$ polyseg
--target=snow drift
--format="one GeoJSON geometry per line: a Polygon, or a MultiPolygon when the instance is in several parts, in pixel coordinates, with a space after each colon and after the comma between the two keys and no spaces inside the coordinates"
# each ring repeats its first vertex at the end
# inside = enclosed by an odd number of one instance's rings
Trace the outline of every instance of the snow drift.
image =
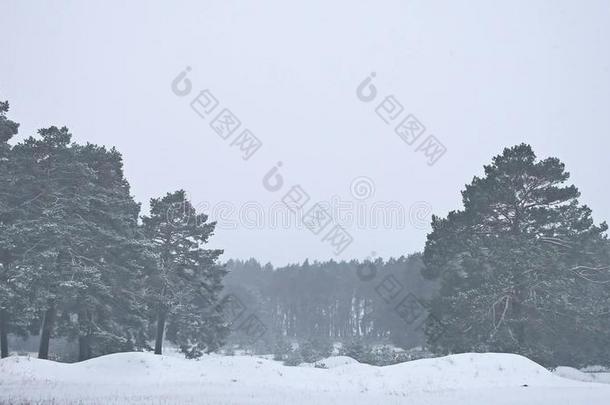
{"type": "Polygon", "coordinates": [[[0,361],[0,403],[25,403],[162,404],[367,404],[375,403],[394,404],[452,404],[456,405],[487,404],[607,404],[610,397],[610,386],[564,379],[522,356],[510,354],[463,354],[431,359],[425,359],[383,367],[361,364],[352,359],[340,357],[326,359],[327,369],[307,367],[287,367],[275,361],[245,356],[206,356],[198,361],[141,353],[122,353],[105,356],[76,364],[65,364],[25,357],[11,357],[0,361]]]}

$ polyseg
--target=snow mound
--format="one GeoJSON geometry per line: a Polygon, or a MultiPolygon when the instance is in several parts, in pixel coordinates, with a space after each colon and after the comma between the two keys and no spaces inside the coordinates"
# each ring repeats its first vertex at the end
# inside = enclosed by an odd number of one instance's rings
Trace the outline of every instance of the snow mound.
{"type": "Polygon", "coordinates": [[[304,362],[298,365],[298,367],[312,368],[313,367],[324,368],[328,369],[353,364],[361,364],[356,360],[350,357],[346,356],[330,356],[332,357],[325,358],[312,363],[304,362]]]}
{"type": "Polygon", "coordinates": [[[610,384],[610,373],[606,372],[583,372],[577,369],[570,367],[561,366],[556,368],[553,373],[560,377],[577,381],[586,382],[590,382],[610,384]]]}
{"type": "Polygon", "coordinates": [[[554,370],[554,374],[560,377],[577,381],[588,382],[594,382],[594,376],[590,374],[582,372],[574,368],[562,366],[563,367],[558,367],[554,370]]]}
{"type": "Polygon", "coordinates": [[[325,367],[329,369],[335,368],[347,365],[356,364],[361,364],[356,360],[347,356],[332,356],[319,361],[315,363],[319,365],[319,366],[323,365],[325,367]]]}
{"type": "Polygon", "coordinates": [[[499,387],[506,386],[551,386],[561,384],[555,376],[543,367],[525,357],[515,354],[493,353],[467,353],[435,358],[417,360],[384,367],[393,375],[404,376],[414,384],[421,387],[432,385],[449,389],[467,386],[495,386],[499,387]]]}
{"type": "Polygon", "coordinates": [[[157,404],[312,404],[368,404],[372,403],[403,404],[525,404],[535,403],[545,405],[568,402],[589,405],[606,404],[610,394],[610,386],[587,383],[562,378],[524,357],[511,354],[463,354],[415,361],[383,367],[362,364],[348,357],[337,356],[322,360],[327,369],[308,367],[287,367],[276,361],[247,356],[205,356],[197,361],[143,353],[118,353],[75,364],[64,364],[24,357],[13,357],[0,361],[0,403],[12,403],[157,404]]]}

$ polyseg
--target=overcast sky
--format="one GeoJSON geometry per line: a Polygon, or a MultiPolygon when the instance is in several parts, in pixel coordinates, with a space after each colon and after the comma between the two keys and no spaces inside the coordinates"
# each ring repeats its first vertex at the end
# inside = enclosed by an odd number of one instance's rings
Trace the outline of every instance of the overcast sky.
{"type": "Polygon", "coordinates": [[[397,256],[423,250],[430,212],[441,215],[460,207],[460,191],[502,148],[523,142],[530,143],[539,157],[556,156],[563,160],[598,222],[609,219],[610,127],[610,1],[303,1],[178,1],[174,2],[0,1],[0,99],[10,100],[10,118],[21,123],[21,136],[34,134],[39,127],[68,125],[77,141],[116,146],[122,153],[133,194],[145,210],[150,198],[183,187],[195,204],[226,217],[210,244],[225,249],[224,259],[253,257],[278,265],[305,260],[365,258],[373,252],[382,257],[397,256]],[[269,209],[295,184],[310,195],[309,207],[316,201],[340,200],[354,209],[354,215],[391,202],[401,203],[408,218],[406,225],[372,226],[369,218],[345,228],[354,240],[338,257],[324,236],[328,228],[317,235],[302,227],[270,226],[269,209]],[[397,120],[386,124],[374,110],[390,94],[404,107],[401,118],[412,113],[427,129],[417,143],[409,145],[393,132],[397,120]],[[229,108],[241,122],[241,127],[225,141],[209,125],[221,108],[229,108]],[[189,104],[205,88],[220,102],[214,114],[201,119],[189,104]],[[247,127],[263,144],[247,161],[232,141],[247,127]],[[432,134],[446,147],[446,153],[431,167],[418,144],[432,134]],[[280,160],[284,187],[276,193],[263,186],[262,177],[280,160]],[[172,92],[171,81],[188,66],[192,92],[183,98],[172,92]],[[356,88],[373,71],[377,97],[370,103],[356,97],[356,88]],[[260,225],[250,223],[254,211],[264,212],[260,225]],[[251,218],[240,225],[239,212],[251,218]],[[354,179],[363,177],[363,183],[351,187],[354,179]]]}

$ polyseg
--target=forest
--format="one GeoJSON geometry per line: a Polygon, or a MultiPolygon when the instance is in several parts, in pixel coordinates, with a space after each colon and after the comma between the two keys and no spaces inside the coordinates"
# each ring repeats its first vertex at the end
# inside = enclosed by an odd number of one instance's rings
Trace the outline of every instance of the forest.
{"type": "Polygon", "coordinates": [[[407,252],[399,258],[317,262],[306,261],[282,267],[222,257],[223,250],[206,248],[209,239],[214,237],[215,225],[204,212],[197,212],[184,190],[172,190],[150,201],[146,214],[133,196],[123,170],[122,154],[114,148],[73,142],[68,128],[51,126],[14,143],[20,125],[9,118],[9,102],[0,103],[0,342],[2,358],[35,342],[38,357],[71,362],[117,352],[149,350],[161,355],[166,341],[190,359],[212,352],[230,354],[237,350],[272,354],[284,361],[322,358],[340,344],[343,351],[363,360],[373,347],[416,349],[427,356],[467,352],[508,352],[522,354],[544,365],[569,365],[610,364],[610,250],[606,223],[595,224],[591,210],[578,200],[580,194],[561,161],[555,157],[538,158],[527,143],[508,147],[484,166],[484,177],[475,176],[462,192],[463,207],[432,219],[432,229],[421,252],[407,252]]]}

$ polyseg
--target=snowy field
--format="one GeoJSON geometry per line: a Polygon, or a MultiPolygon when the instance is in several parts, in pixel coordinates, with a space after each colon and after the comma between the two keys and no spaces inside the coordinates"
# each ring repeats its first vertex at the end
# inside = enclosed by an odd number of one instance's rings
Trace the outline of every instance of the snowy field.
{"type": "Polygon", "coordinates": [[[510,354],[465,354],[415,361],[384,367],[365,365],[345,357],[334,357],[322,361],[328,369],[308,367],[287,367],[278,362],[249,356],[207,356],[197,361],[165,356],[155,356],[149,353],[120,353],[106,356],[75,364],[66,364],[26,357],[10,357],[0,361],[0,404],[283,404],[392,404],[429,405],[520,404],[555,405],[561,404],[604,405],[610,404],[610,385],[576,380],[593,378],[572,369],[560,369],[556,375],[524,357],[510,354]],[[561,378],[560,373],[570,378],[561,378]]]}

